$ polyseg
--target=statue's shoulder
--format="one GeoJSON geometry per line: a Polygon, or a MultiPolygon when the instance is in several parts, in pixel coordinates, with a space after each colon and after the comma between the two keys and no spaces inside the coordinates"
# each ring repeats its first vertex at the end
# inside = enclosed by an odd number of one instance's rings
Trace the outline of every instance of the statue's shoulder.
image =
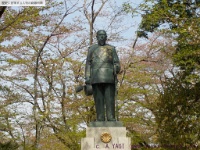
{"type": "Polygon", "coordinates": [[[108,44],[104,45],[109,49],[115,49],[115,46],[108,44]]]}
{"type": "Polygon", "coordinates": [[[90,46],[89,49],[91,51],[97,48],[98,48],[98,44],[94,44],[90,46]]]}

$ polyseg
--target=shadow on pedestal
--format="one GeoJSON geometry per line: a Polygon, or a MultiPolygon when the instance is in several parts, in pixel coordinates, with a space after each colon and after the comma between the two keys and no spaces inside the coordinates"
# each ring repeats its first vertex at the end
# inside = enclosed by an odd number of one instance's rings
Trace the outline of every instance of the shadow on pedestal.
{"type": "Polygon", "coordinates": [[[96,122],[91,122],[89,125],[89,127],[123,127],[123,123],[119,121],[94,121],[96,122]]]}

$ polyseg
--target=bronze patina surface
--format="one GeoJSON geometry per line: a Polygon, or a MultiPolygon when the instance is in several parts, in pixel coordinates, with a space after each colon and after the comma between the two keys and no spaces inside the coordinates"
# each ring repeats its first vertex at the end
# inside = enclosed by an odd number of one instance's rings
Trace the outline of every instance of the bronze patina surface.
{"type": "Polygon", "coordinates": [[[98,44],[95,44],[90,47],[89,47],[86,61],[85,74],[85,81],[86,85],[92,85],[93,95],[95,103],[95,106],[97,114],[97,121],[116,121],[115,114],[115,98],[117,79],[117,74],[119,73],[120,69],[120,62],[114,46],[107,44],[106,45],[107,36],[106,32],[103,30],[99,30],[97,33],[97,38],[98,44]]]}

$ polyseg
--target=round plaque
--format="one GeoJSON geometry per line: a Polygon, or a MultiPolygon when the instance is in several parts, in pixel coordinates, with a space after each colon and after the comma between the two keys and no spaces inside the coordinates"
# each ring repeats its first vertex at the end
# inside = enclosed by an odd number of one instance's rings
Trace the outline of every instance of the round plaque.
{"type": "Polygon", "coordinates": [[[101,141],[105,143],[109,143],[111,141],[112,137],[109,133],[105,132],[103,133],[102,133],[101,137],[101,141]]]}

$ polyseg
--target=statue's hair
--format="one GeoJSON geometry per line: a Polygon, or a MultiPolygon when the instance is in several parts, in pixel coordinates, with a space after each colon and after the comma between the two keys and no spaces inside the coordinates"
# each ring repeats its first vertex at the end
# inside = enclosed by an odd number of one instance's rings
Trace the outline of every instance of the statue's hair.
{"type": "Polygon", "coordinates": [[[102,31],[107,37],[107,34],[105,30],[98,30],[97,33],[97,35],[101,33],[102,31]]]}

